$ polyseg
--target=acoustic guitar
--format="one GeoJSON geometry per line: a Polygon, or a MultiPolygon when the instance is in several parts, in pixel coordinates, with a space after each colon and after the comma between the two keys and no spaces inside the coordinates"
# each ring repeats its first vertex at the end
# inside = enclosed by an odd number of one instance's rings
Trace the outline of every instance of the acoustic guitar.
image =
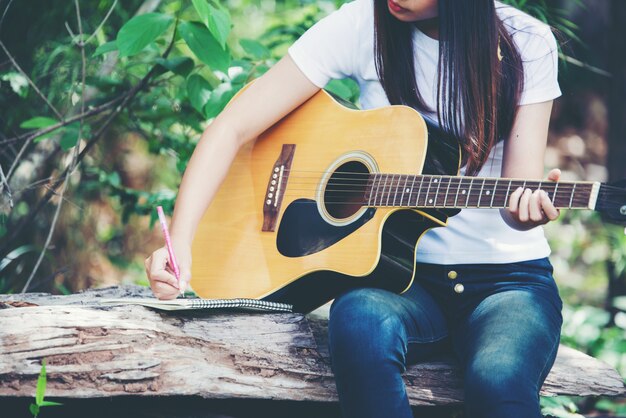
{"type": "Polygon", "coordinates": [[[430,228],[446,226],[449,217],[466,208],[507,208],[509,195],[519,187],[545,190],[557,208],[599,210],[607,219],[622,223],[626,220],[626,188],[594,182],[546,182],[531,180],[458,176],[460,162],[458,145],[410,107],[392,106],[371,110],[352,110],[322,90],[253,141],[241,148],[216,196],[201,220],[192,247],[192,289],[203,298],[255,298],[294,304],[294,311],[309,312],[353,287],[372,286],[400,293],[410,288],[415,273],[415,254],[420,237],[430,228]]]}

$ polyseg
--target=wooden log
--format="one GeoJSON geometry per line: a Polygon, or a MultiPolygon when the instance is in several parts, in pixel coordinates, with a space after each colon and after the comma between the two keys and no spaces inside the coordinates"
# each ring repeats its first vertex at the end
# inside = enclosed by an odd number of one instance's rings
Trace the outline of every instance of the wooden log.
{"type": "MultiPolygon", "coordinates": [[[[97,302],[104,297],[145,297],[150,295],[149,289],[133,286],[100,289],[69,296],[53,296],[42,294],[0,295],[0,312],[0,396],[33,396],[42,359],[46,357],[48,377],[47,396],[69,398],[95,398],[127,395],[148,396],[199,396],[205,398],[262,399],[329,402],[337,399],[326,343],[326,318],[318,310],[307,316],[297,314],[257,314],[213,311],[178,313],[165,313],[138,306],[102,306],[97,302]]],[[[602,362],[570,348],[561,346],[555,364],[542,389],[541,395],[626,395],[623,380],[614,369],[602,362]]],[[[404,376],[411,405],[448,405],[461,403],[463,399],[461,376],[450,358],[410,366],[404,376]]]]}

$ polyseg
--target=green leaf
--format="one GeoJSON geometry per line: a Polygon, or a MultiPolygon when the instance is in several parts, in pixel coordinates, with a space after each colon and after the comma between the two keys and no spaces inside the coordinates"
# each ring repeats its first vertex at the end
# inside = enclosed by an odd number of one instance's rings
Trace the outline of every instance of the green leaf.
{"type": "Polygon", "coordinates": [[[258,60],[270,58],[270,50],[260,43],[256,41],[249,39],[241,39],[239,43],[247,54],[258,60]]]}
{"type": "Polygon", "coordinates": [[[48,127],[58,123],[59,122],[55,119],[47,117],[38,116],[25,121],[20,124],[20,127],[26,129],[36,129],[48,127]]]}
{"type": "Polygon", "coordinates": [[[208,23],[209,17],[211,13],[208,2],[205,0],[192,0],[192,3],[195,9],[203,23],[205,23],[208,29],[208,23]]]}
{"type": "Polygon", "coordinates": [[[99,56],[113,51],[117,50],[117,42],[115,41],[111,41],[98,46],[92,56],[93,57],[99,56]]]}
{"type": "Polygon", "coordinates": [[[8,72],[10,73],[3,74],[0,78],[3,81],[8,81],[13,91],[21,97],[23,98],[27,97],[29,84],[27,78],[19,72],[8,72]]]}
{"type": "Polygon", "coordinates": [[[218,7],[216,8],[209,4],[209,7],[211,11],[208,22],[208,27],[210,31],[213,35],[218,41],[223,49],[225,49],[226,41],[227,38],[231,29],[231,19],[228,11],[224,8],[218,5],[218,7]]]}
{"type": "Polygon", "coordinates": [[[35,404],[30,404],[29,407],[29,409],[33,417],[37,417],[39,413],[39,406],[35,404]]]}
{"type": "Polygon", "coordinates": [[[78,132],[76,131],[70,130],[63,135],[60,140],[60,145],[63,150],[66,151],[74,147],[78,142],[78,132]]]}
{"type": "Polygon", "coordinates": [[[229,83],[223,83],[213,90],[211,93],[209,100],[205,105],[203,111],[205,118],[212,118],[218,115],[224,108],[235,94],[237,90],[233,89],[232,85],[229,83]]]}
{"type": "Polygon", "coordinates": [[[116,42],[120,52],[121,57],[131,56],[138,53],[162,34],[170,26],[173,21],[173,17],[169,15],[158,13],[148,13],[134,17],[122,26],[118,34],[116,42]]]}
{"type": "Polygon", "coordinates": [[[165,69],[179,75],[185,77],[193,70],[194,64],[193,59],[186,57],[176,57],[165,60],[167,59],[160,58],[156,59],[156,63],[163,67],[165,69]]]}
{"type": "MultiPolygon", "coordinates": [[[[58,121],[54,119],[47,117],[35,117],[21,123],[20,126],[21,128],[30,129],[39,129],[54,125],[58,123],[58,121]]],[[[60,132],[60,130],[64,127],[60,127],[38,137],[34,139],[35,144],[54,135],[60,132]]]]}
{"type": "Polygon", "coordinates": [[[199,112],[203,114],[203,109],[205,105],[209,100],[211,96],[212,87],[204,78],[197,74],[194,74],[187,78],[187,94],[190,101],[193,107],[199,112]]]}
{"type": "Polygon", "coordinates": [[[37,383],[36,392],[35,402],[37,406],[40,406],[43,401],[46,388],[46,383],[47,381],[46,376],[45,357],[42,361],[42,365],[40,373],[38,379],[37,383]]]}
{"type": "MultiPolygon", "coordinates": [[[[19,258],[23,255],[30,252],[36,253],[37,251],[36,247],[29,245],[23,245],[13,250],[7,255],[2,259],[0,261],[0,273],[5,268],[11,263],[19,258]]],[[[0,236],[6,232],[6,227],[4,230],[4,226],[0,226],[0,231],[5,231],[1,233],[0,232],[0,236]]]]}
{"type": "Polygon", "coordinates": [[[191,0],[198,14],[204,23],[223,49],[225,49],[225,43],[231,28],[231,19],[227,10],[218,4],[216,8],[205,0],[191,0]]]}
{"type": "Polygon", "coordinates": [[[60,403],[51,401],[41,401],[43,402],[39,405],[42,406],[60,406],[64,404],[60,403]]]}
{"type": "MultiPolygon", "coordinates": [[[[65,151],[69,150],[77,144],[79,139],[79,134],[80,126],[79,122],[75,122],[63,128],[64,129],[63,134],[60,139],[61,148],[65,151]]],[[[82,137],[85,138],[89,136],[90,132],[90,125],[84,124],[83,126],[82,137]]]]}
{"type": "Polygon", "coordinates": [[[229,51],[222,48],[219,43],[204,25],[198,22],[181,22],[180,27],[179,26],[181,35],[191,50],[198,58],[212,69],[216,69],[226,73],[230,63],[230,55],[229,51]]]}

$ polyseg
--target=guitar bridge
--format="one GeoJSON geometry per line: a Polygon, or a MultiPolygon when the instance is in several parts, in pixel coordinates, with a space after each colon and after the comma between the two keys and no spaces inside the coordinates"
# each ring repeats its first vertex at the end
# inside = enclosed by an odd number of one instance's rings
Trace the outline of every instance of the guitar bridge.
{"type": "Polygon", "coordinates": [[[295,151],[295,144],[283,144],[281,153],[275,163],[269,178],[264,199],[263,208],[263,222],[262,231],[267,232],[272,232],[276,230],[277,219],[280,210],[287,184],[295,151]]]}

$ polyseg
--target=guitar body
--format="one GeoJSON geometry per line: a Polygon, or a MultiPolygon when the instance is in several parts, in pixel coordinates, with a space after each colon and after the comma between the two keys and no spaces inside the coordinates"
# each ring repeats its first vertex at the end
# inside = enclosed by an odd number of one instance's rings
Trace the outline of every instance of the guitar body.
{"type": "MultiPolygon", "coordinates": [[[[428,127],[419,113],[409,107],[396,106],[364,111],[347,109],[322,90],[252,142],[242,147],[218,193],[199,224],[192,248],[193,265],[191,287],[203,298],[255,298],[292,303],[295,311],[308,312],[353,287],[374,286],[400,293],[409,288],[414,276],[416,246],[421,235],[430,228],[445,225],[448,214],[435,209],[421,210],[338,204],[328,186],[330,177],[342,182],[342,173],[351,173],[346,182],[353,185],[369,173],[421,174],[425,167],[452,174],[458,172],[458,149],[449,145],[443,158],[427,158],[428,127]]],[[[349,191],[340,196],[350,198],[349,191]]]]}

